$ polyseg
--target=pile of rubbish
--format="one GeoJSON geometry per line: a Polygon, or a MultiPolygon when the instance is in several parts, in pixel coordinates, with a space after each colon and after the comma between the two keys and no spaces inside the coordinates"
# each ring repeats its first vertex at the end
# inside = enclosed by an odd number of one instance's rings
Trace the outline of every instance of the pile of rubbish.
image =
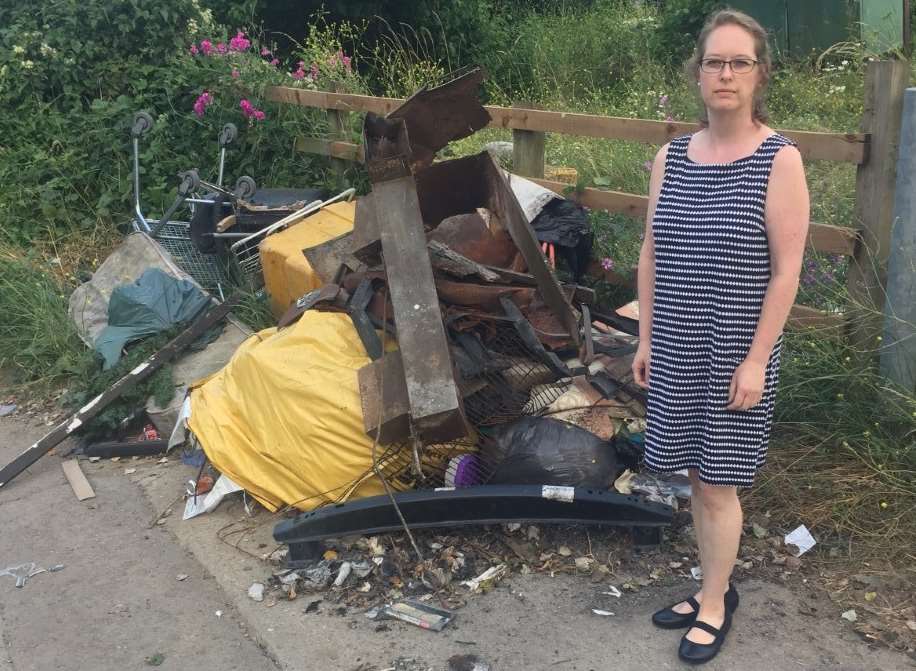
{"type": "MultiPolygon", "coordinates": [[[[149,404],[145,410],[161,437],[142,448],[130,441],[107,443],[105,455],[145,454],[186,444],[192,463],[209,462],[215,473],[190,488],[186,518],[212,510],[226,493],[241,490],[270,511],[300,511],[277,525],[274,538],[289,545],[290,573],[278,577],[277,588],[296,590],[302,582],[363,581],[375,567],[384,576],[384,563],[342,562],[333,576],[320,542],[330,538],[375,535],[391,531],[492,523],[565,522],[633,527],[639,544],[657,544],[659,529],[669,524],[683,485],[639,475],[646,398],[629,373],[638,333],[637,311],[603,314],[595,308],[595,291],[579,284],[589,264],[592,240],[586,213],[579,205],[501,168],[489,152],[451,160],[433,160],[448,143],[476,132],[491,120],[477,98],[483,73],[474,68],[437,87],[421,90],[384,118],[369,113],[363,126],[365,162],[372,188],[366,196],[286,193],[259,205],[255,185],[242,179],[233,193],[222,188],[223,137],[219,182],[204,199],[190,196],[202,184],[196,174],[184,174],[178,201],[199,202],[195,214],[179,235],[170,210],[158,223],[142,217],[137,195],[138,229],[71,298],[71,316],[86,341],[112,366],[128,343],[171,328],[186,327],[174,340],[69,418],[0,472],[0,487],[97,414],[112,399],[168,363],[175,362],[176,395],[165,408],[149,404]],[[222,294],[230,285],[220,281],[213,299],[213,275],[198,283],[192,261],[204,255],[206,269],[221,268],[221,279],[238,273],[263,284],[278,325],[253,334],[228,314],[239,298],[222,294]],[[156,235],[169,230],[169,245],[156,235]]],[[[473,580],[457,549],[424,574],[424,579],[473,580]]]]}

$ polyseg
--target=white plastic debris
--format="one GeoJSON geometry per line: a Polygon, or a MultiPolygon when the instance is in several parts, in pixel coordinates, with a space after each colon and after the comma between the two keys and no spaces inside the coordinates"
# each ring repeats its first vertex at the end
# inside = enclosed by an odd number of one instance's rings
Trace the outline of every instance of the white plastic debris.
{"type": "Polygon", "coordinates": [[[616,597],[614,598],[619,598],[622,596],[622,592],[615,586],[611,585],[608,589],[608,591],[601,592],[601,594],[616,597]]]}
{"type": "Polygon", "coordinates": [[[264,598],[264,593],[265,587],[262,583],[256,582],[249,587],[248,592],[248,597],[257,602],[261,602],[264,598]]]}
{"type": "Polygon", "coordinates": [[[218,479],[210,491],[205,495],[195,497],[191,496],[187,500],[183,516],[183,520],[187,520],[204,513],[208,513],[215,509],[227,495],[243,490],[242,488],[223,473],[218,479]]]}
{"type": "Polygon", "coordinates": [[[352,570],[352,562],[343,562],[340,567],[338,574],[333,584],[336,587],[341,587],[346,581],[349,576],[352,570]]]}
{"type": "Polygon", "coordinates": [[[791,553],[798,558],[812,548],[817,543],[805,525],[802,525],[797,528],[785,536],[784,542],[788,546],[795,546],[799,550],[791,553]]]}
{"type": "Polygon", "coordinates": [[[614,614],[613,612],[605,610],[599,609],[594,609],[593,607],[592,612],[595,614],[601,616],[613,616],[614,614]]]}
{"type": "Polygon", "coordinates": [[[460,583],[466,586],[473,592],[479,591],[482,588],[490,587],[504,577],[508,571],[508,567],[504,564],[500,564],[486,570],[475,578],[460,583]]]}
{"type": "Polygon", "coordinates": [[[690,570],[692,577],[696,580],[702,580],[703,576],[703,572],[701,567],[692,567],[690,570]]]}
{"type": "Polygon", "coordinates": [[[841,616],[842,618],[847,620],[850,622],[856,622],[858,618],[857,617],[857,613],[853,608],[842,613],[841,616]]]}

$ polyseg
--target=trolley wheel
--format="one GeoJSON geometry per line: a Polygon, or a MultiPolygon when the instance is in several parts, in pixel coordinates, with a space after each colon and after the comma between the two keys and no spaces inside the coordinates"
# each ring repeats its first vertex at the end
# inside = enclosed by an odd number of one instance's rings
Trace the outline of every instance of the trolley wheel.
{"type": "Polygon", "coordinates": [[[178,174],[181,181],[178,190],[179,194],[184,197],[188,196],[199,188],[200,184],[200,178],[196,169],[192,169],[178,174]]]}
{"type": "Polygon", "coordinates": [[[145,111],[138,111],[134,116],[131,131],[132,137],[138,138],[148,132],[151,128],[153,124],[153,120],[150,114],[145,111]]]}
{"type": "Polygon", "coordinates": [[[244,175],[239,177],[236,183],[234,194],[238,199],[246,200],[252,197],[258,188],[255,181],[251,176],[244,175]]]}
{"type": "Polygon", "coordinates": [[[226,123],[223,127],[219,135],[219,145],[222,147],[226,146],[234,142],[238,135],[238,130],[236,125],[232,123],[226,123]]]}

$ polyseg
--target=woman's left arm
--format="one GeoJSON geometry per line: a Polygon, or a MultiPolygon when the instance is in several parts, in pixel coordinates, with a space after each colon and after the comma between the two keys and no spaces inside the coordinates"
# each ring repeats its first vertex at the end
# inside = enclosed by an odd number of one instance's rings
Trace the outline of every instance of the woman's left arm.
{"type": "Polygon", "coordinates": [[[736,370],[732,380],[728,409],[735,410],[748,409],[760,401],[763,392],[765,369],[771,353],[784,327],[796,296],[809,224],[809,196],[800,153],[794,146],[785,146],[774,157],[766,198],[765,218],[770,256],[771,275],[764,299],[760,316],[750,350],[745,360],[736,370]]]}

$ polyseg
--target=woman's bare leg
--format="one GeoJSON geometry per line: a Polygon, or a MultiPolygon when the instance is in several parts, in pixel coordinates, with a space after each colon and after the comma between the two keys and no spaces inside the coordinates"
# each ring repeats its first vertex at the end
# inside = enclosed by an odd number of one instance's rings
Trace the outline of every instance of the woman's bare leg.
{"type": "MultiPolygon", "coordinates": [[[[700,490],[701,482],[699,478],[697,469],[688,469],[688,474],[691,484],[691,513],[694,531],[700,558],[700,564],[702,567],[702,561],[703,543],[702,539],[703,519],[703,507],[700,500],[701,493],[700,490]]],[[[693,612],[694,608],[685,601],[673,606],[673,610],[678,613],[687,614],[693,612]]],[[[697,601],[702,604],[702,591],[693,596],[697,601]]]]}
{"type": "MultiPolygon", "coordinates": [[[[701,483],[697,489],[701,510],[700,554],[703,573],[703,582],[698,619],[718,628],[724,623],[725,614],[724,597],[739,549],[743,518],[741,506],[737,494],[737,488],[732,486],[717,486],[701,483]]],[[[712,634],[693,627],[687,634],[688,640],[706,645],[714,640],[712,634]]]]}

